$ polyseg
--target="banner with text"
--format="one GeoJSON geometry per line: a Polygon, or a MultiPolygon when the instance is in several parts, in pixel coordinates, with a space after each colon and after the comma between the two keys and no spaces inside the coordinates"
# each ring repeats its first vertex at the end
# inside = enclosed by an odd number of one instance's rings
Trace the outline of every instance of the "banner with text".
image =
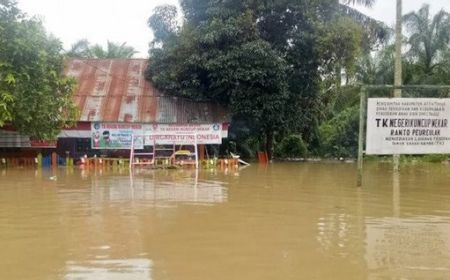
{"type": "MultiPolygon", "coordinates": [[[[131,145],[132,135],[143,135],[143,124],[112,123],[91,123],[91,141],[93,149],[130,149],[131,145]]],[[[143,149],[143,143],[142,138],[136,138],[134,146],[135,149],[143,149]]]]}
{"type": "Polygon", "coordinates": [[[450,111],[450,99],[426,98],[368,98],[367,119],[366,154],[380,155],[397,154],[427,154],[450,153],[450,131],[449,127],[450,111]]]}
{"type": "Polygon", "coordinates": [[[146,135],[145,140],[145,145],[153,145],[153,143],[165,145],[166,144],[194,144],[196,139],[197,144],[222,144],[222,124],[151,124],[149,125],[145,125],[144,130],[146,135]]]}

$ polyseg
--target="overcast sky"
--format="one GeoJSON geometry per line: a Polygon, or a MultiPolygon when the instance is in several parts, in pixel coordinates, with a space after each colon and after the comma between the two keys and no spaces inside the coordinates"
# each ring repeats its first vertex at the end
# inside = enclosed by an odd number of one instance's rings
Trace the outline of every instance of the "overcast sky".
{"type": "MultiPolygon", "coordinates": [[[[77,40],[85,38],[91,42],[106,45],[106,41],[124,42],[140,51],[135,57],[147,57],[148,45],[152,38],[152,34],[146,23],[154,7],[163,4],[171,4],[178,5],[178,0],[18,0],[19,7],[29,15],[38,15],[42,17],[47,31],[61,39],[66,50],[77,40]]],[[[395,20],[395,0],[377,0],[377,4],[371,8],[358,7],[363,13],[385,22],[389,25],[393,25],[395,20]]],[[[430,4],[433,13],[443,8],[450,13],[450,0],[403,0],[403,12],[407,13],[413,10],[417,10],[425,3],[430,4]]]]}

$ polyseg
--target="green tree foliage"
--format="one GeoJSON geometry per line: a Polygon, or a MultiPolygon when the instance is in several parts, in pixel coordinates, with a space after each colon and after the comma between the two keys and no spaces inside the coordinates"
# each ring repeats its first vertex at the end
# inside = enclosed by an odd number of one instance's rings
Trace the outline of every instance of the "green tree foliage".
{"type": "MultiPolygon", "coordinates": [[[[354,128],[356,132],[358,122],[357,113],[359,95],[357,84],[394,84],[394,62],[395,46],[391,44],[384,44],[381,49],[375,52],[363,54],[359,59],[355,69],[355,74],[346,86],[327,94],[330,99],[326,110],[327,114],[324,121],[320,127],[321,150],[323,154],[331,156],[356,156],[357,134],[351,132],[354,128]]],[[[403,23],[406,27],[408,34],[404,38],[408,51],[404,56],[402,63],[404,84],[448,84],[450,80],[450,64],[449,41],[450,28],[449,15],[446,11],[440,11],[432,17],[429,12],[429,6],[425,5],[419,11],[409,13],[403,17],[403,23]]],[[[409,97],[448,97],[448,92],[437,91],[403,90],[403,95],[409,97]]],[[[372,96],[383,97],[392,96],[392,92],[385,90],[370,91],[372,96]]]]}
{"type": "MultiPolygon", "coordinates": [[[[404,38],[408,50],[403,59],[403,80],[404,84],[446,84],[450,83],[449,72],[450,56],[449,58],[450,30],[450,17],[448,13],[442,10],[432,17],[429,12],[429,6],[425,5],[419,11],[410,13],[403,16],[403,23],[407,28],[408,34],[404,38]]],[[[367,54],[360,58],[356,66],[356,70],[355,81],[366,84],[393,84],[394,66],[394,57],[395,47],[391,44],[387,44],[382,46],[381,50],[373,53],[367,54]]]]}
{"type": "MultiPolygon", "coordinates": [[[[360,25],[363,29],[363,33],[362,48],[365,53],[368,53],[375,50],[387,42],[393,34],[393,31],[382,22],[376,20],[367,16],[356,9],[350,6],[346,5],[340,5],[340,13],[345,16],[349,17],[360,25]]],[[[348,4],[353,3],[358,1],[347,1],[348,4]]],[[[370,7],[373,4],[367,3],[370,7]]],[[[375,2],[370,0],[367,2],[375,2]]]]}
{"type": "Polygon", "coordinates": [[[403,16],[403,21],[406,26],[409,33],[408,43],[409,47],[408,58],[409,62],[413,67],[412,83],[419,83],[436,84],[443,83],[449,83],[450,79],[446,74],[449,67],[450,61],[446,60],[445,53],[448,52],[450,41],[450,14],[442,10],[432,17],[430,14],[429,5],[425,5],[416,12],[412,12],[403,16]]]}
{"type": "Polygon", "coordinates": [[[301,136],[302,135],[289,135],[283,139],[277,147],[276,151],[276,155],[277,157],[286,158],[302,158],[306,157],[308,151],[307,146],[304,142],[301,136]]]}
{"type": "Polygon", "coordinates": [[[178,28],[177,23],[177,10],[175,6],[171,5],[163,5],[155,8],[152,15],[148,20],[148,25],[153,31],[154,38],[153,43],[161,43],[168,40],[172,36],[176,34],[178,28]]]}
{"type": "Polygon", "coordinates": [[[14,1],[7,0],[0,0],[0,127],[9,122],[22,133],[40,139],[52,139],[56,136],[60,129],[71,124],[76,120],[77,112],[76,108],[72,101],[72,96],[74,88],[74,81],[63,76],[64,67],[61,43],[56,38],[47,35],[41,22],[34,18],[27,18],[17,7],[14,1]]]}
{"type": "Polygon", "coordinates": [[[380,50],[374,53],[366,54],[360,57],[355,70],[355,80],[363,84],[393,84],[394,74],[394,62],[395,46],[392,44],[390,44],[385,46],[380,50]]]}
{"type": "Polygon", "coordinates": [[[71,46],[70,50],[66,52],[67,57],[82,58],[86,58],[93,57],[90,44],[88,40],[86,39],[81,39],[76,42],[71,46]]]}
{"type": "Polygon", "coordinates": [[[320,127],[321,150],[323,155],[329,157],[329,156],[338,157],[353,157],[357,154],[358,140],[359,110],[359,106],[354,106],[345,109],[329,120],[323,123],[320,127]]]}
{"type": "Polygon", "coordinates": [[[373,4],[377,1],[373,0],[346,0],[342,2],[345,2],[343,3],[350,4],[358,4],[363,5],[369,7],[373,6],[373,4]]]}
{"type": "Polygon", "coordinates": [[[65,54],[69,57],[76,58],[97,58],[101,59],[120,58],[132,58],[137,52],[133,47],[127,46],[125,42],[120,44],[115,42],[107,41],[107,47],[105,50],[100,44],[91,45],[87,39],[81,39],[72,45],[71,49],[65,54]]]}
{"type": "Polygon", "coordinates": [[[278,134],[302,134],[307,143],[317,142],[320,111],[324,108],[319,100],[323,77],[332,77],[335,82],[342,69],[352,73],[356,59],[361,49],[364,28],[356,21],[348,17],[343,17],[338,1],[328,0],[289,1],[285,0],[272,1],[236,0],[227,1],[199,0],[182,0],[181,5],[185,19],[181,28],[174,29],[172,8],[157,8],[148,21],[155,34],[155,41],[161,44],[154,44],[151,50],[147,78],[163,91],[175,95],[217,102],[229,108],[236,119],[245,120],[265,144],[266,150],[271,154],[274,137],[278,134]]]}

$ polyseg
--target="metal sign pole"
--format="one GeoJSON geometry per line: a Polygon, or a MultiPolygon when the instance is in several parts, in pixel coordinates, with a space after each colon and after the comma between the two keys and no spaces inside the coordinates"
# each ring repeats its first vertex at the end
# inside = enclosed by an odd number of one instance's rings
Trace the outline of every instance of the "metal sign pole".
{"type": "MultiPolygon", "coordinates": [[[[396,25],[395,29],[396,33],[395,44],[395,65],[394,86],[398,87],[402,85],[402,26],[402,0],[397,0],[396,11],[396,25]]],[[[400,156],[399,154],[393,154],[393,167],[394,171],[399,171],[400,156]]],[[[395,88],[394,91],[394,97],[398,98],[402,96],[402,92],[401,88],[395,88]]]]}

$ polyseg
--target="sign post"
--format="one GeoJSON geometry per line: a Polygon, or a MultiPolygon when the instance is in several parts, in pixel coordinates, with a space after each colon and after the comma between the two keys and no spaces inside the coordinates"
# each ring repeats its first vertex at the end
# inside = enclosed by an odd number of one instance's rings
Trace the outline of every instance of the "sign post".
{"type": "Polygon", "coordinates": [[[223,135],[222,124],[218,123],[208,124],[151,124],[129,123],[100,123],[96,122],[91,124],[91,143],[93,149],[131,149],[132,144],[135,149],[143,149],[147,141],[151,146],[154,141],[161,145],[167,145],[175,143],[187,143],[197,141],[197,144],[221,144],[223,135]],[[132,140],[132,135],[147,135],[145,139],[141,137],[132,140]]]}
{"type": "Polygon", "coordinates": [[[365,124],[364,120],[366,113],[365,114],[366,107],[367,95],[367,91],[365,87],[361,87],[360,98],[360,103],[359,124],[358,146],[358,151],[357,166],[358,170],[357,185],[359,188],[362,184],[363,160],[363,153],[364,137],[365,133],[364,130],[365,124]]]}
{"type": "Polygon", "coordinates": [[[371,98],[368,100],[367,113],[367,130],[366,153],[376,155],[405,154],[445,154],[450,153],[450,98],[371,98]]]}
{"type": "MultiPolygon", "coordinates": [[[[403,38],[402,33],[402,0],[396,0],[396,15],[395,38],[395,57],[394,84],[396,87],[394,90],[394,97],[398,98],[402,96],[402,91],[400,87],[398,87],[402,85],[402,42],[403,38]]],[[[399,171],[400,155],[395,153],[394,152],[393,159],[394,167],[394,171],[399,171]]]]}
{"type": "MultiPolygon", "coordinates": [[[[450,154],[450,98],[368,98],[371,90],[386,90],[405,89],[426,91],[433,90],[450,90],[450,85],[406,85],[402,86],[386,85],[367,85],[361,87],[360,99],[359,134],[358,141],[357,186],[362,186],[364,153],[375,155],[426,154],[450,154]],[[365,132],[365,118],[367,114],[367,136],[365,132]],[[364,152],[364,138],[366,138],[366,148],[364,152]]],[[[397,163],[394,159],[394,170],[397,163]]]]}

